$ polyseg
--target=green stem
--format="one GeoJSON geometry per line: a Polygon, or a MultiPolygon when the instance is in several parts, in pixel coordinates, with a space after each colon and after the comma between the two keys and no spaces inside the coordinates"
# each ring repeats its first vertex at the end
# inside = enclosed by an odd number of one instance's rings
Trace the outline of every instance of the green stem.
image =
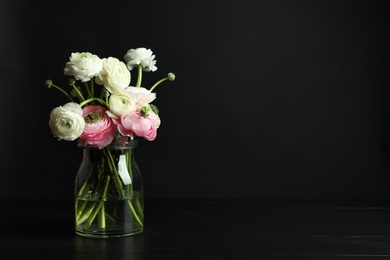
{"type": "Polygon", "coordinates": [[[66,92],[60,87],[54,84],[50,84],[49,86],[50,87],[48,88],[53,87],[58,90],[66,96],[69,100],[73,102],[73,98],[66,92]]]}
{"type": "Polygon", "coordinates": [[[119,178],[117,169],[115,163],[114,159],[110,151],[103,150],[105,153],[107,157],[110,170],[110,171],[112,174],[114,183],[117,190],[121,197],[122,198],[124,198],[124,192],[122,187],[121,182],[119,178]]]}
{"type": "Polygon", "coordinates": [[[87,197],[89,189],[91,185],[91,179],[93,174],[94,168],[91,168],[84,182],[77,195],[77,198],[80,198],[84,200],[87,197]]]}
{"type": "Polygon", "coordinates": [[[169,77],[165,77],[167,78],[164,78],[155,83],[150,89],[150,92],[152,92],[158,85],[167,80],[169,80],[169,77]]]}
{"type": "Polygon", "coordinates": [[[140,203],[138,198],[136,199],[135,200],[135,208],[136,210],[139,214],[141,218],[145,218],[144,217],[143,209],[140,203]]]}
{"type": "Polygon", "coordinates": [[[80,200],[76,198],[75,201],[75,210],[76,212],[75,217],[76,223],[80,217],[80,215],[84,209],[86,204],[86,201],[80,201],[80,200]]]}
{"type": "Polygon", "coordinates": [[[99,211],[98,220],[98,227],[102,229],[105,229],[106,228],[105,209],[105,204],[103,203],[99,211]]]}
{"type": "Polygon", "coordinates": [[[134,208],[130,200],[126,200],[129,207],[131,211],[130,213],[132,213],[137,221],[140,225],[141,226],[143,226],[143,222],[142,221],[139,217],[134,208]]]}
{"type": "Polygon", "coordinates": [[[87,218],[91,212],[91,211],[95,205],[95,203],[93,203],[93,205],[89,204],[89,207],[86,208],[86,207],[88,203],[86,199],[88,195],[91,184],[91,180],[93,173],[93,168],[92,168],[86,178],[76,197],[76,212],[77,210],[76,219],[77,225],[78,225],[84,222],[87,218]]]}
{"type": "MultiPolygon", "coordinates": [[[[89,173],[87,177],[79,191],[77,197],[78,202],[77,205],[77,214],[76,219],[77,225],[79,225],[83,223],[90,215],[92,211],[96,205],[95,201],[88,202],[86,201],[89,195],[90,188],[92,184],[94,173],[93,175],[94,168],[91,168],[89,173]]],[[[94,188],[91,194],[96,194],[97,190],[101,187],[100,182],[102,181],[99,181],[99,182],[94,188]]],[[[96,198],[90,197],[89,200],[93,200],[96,198]]]]}
{"type": "Polygon", "coordinates": [[[89,218],[93,210],[96,205],[96,202],[90,202],[92,203],[85,202],[87,203],[84,207],[82,211],[82,212],[79,213],[76,218],[76,224],[77,226],[81,224],[89,218]]]}
{"type": "MultiPolygon", "coordinates": [[[[129,208],[137,221],[142,227],[143,225],[143,223],[141,219],[139,217],[144,218],[143,213],[143,211],[138,199],[136,199],[136,208],[139,210],[136,210],[130,200],[127,200],[127,201],[129,208]],[[138,215],[137,213],[138,211],[138,215]]],[[[130,177],[133,182],[133,178],[132,158],[132,149],[129,149],[126,153],[126,160],[128,167],[130,177]]],[[[134,195],[133,190],[132,184],[128,184],[130,185],[127,185],[127,190],[129,198],[133,198],[134,195]]]]}
{"type": "Polygon", "coordinates": [[[82,94],[77,87],[73,84],[70,85],[73,87],[77,94],[80,100],[80,101],[84,101],[85,99],[82,94]]]}
{"type": "Polygon", "coordinates": [[[93,97],[94,95],[94,82],[95,82],[93,77],[90,81],[90,90],[91,96],[89,97],[93,97]]]}
{"type": "Polygon", "coordinates": [[[142,66],[140,63],[138,66],[138,73],[136,87],[140,87],[141,86],[142,78],[142,66]]]}
{"type": "MultiPolygon", "coordinates": [[[[128,149],[126,152],[126,163],[129,173],[131,181],[133,181],[133,174],[131,162],[132,154],[132,149],[128,149]]],[[[128,185],[126,185],[126,188],[127,196],[131,198],[133,197],[133,193],[132,184],[128,185]]]]}
{"type": "MultiPolygon", "coordinates": [[[[96,201],[91,201],[89,202],[87,207],[87,203],[82,204],[78,209],[78,214],[76,218],[77,224],[78,225],[82,224],[85,220],[91,217],[91,213],[93,209],[94,209],[96,205],[96,201]]],[[[94,188],[92,192],[91,191],[92,197],[89,199],[94,200],[97,198],[94,198],[93,194],[96,194],[98,189],[101,187],[100,182],[94,187],[94,188]]],[[[86,195],[81,199],[85,199],[87,197],[89,190],[89,188],[85,190],[86,195]]],[[[89,184],[88,188],[91,185],[89,184]]],[[[89,183],[90,183],[90,181],[88,181],[89,183]]]]}
{"type": "MultiPolygon", "coordinates": [[[[104,203],[104,199],[106,199],[107,193],[108,188],[110,180],[110,176],[107,176],[107,178],[104,184],[103,188],[98,205],[94,207],[85,224],[83,228],[84,230],[88,230],[91,225],[99,212],[99,216],[103,215],[102,219],[98,219],[98,226],[104,228],[105,228],[105,221],[104,214],[105,216],[104,203]]],[[[96,203],[97,202],[93,203],[96,204],[96,203]]]]}
{"type": "Polygon", "coordinates": [[[103,100],[99,98],[95,97],[91,98],[90,98],[86,100],[85,100],[79,104],[81,107],[89,103],[94,101],[98,101],[100,103],[105,106],[107,106],[107,103],[103,100]]]}
{"type": "Polygon", "coordinates": [[[105,95],[106,90],[103,88],[102,89],[99,95],[100,100],[101,98],[102,100],[105,95]]]}
{"type": "Polygon", "coordinates": [[[116,222],[116,220],[108,214],[106,212],[105,216],[106,220],[107,223],[111,224],[115,224],[116,222]]]}
{"type": "Polygon", "coordinates": [[[89,82],[85,82],[85,87],[88,97],[93,97],[93,95],[90,89],[90,87],[88,83],[89,82]]]}
{"type": "MultiPolygon", "coordinates": [[[[108,159],[110,169],[113,174],[113,177],[114,183],[118,191],[122,197],[123,199],[124,197],[124,192],[122,186],[121,180],[119,179],[119,175],[116,168],[114,160],[110,151],[107,151],[107,157],[109,160],[108,159]]],[[[143,222],[142,221],[138,215],[134,207],[129,199],[126,199],[128,206],[129,206],[130,214],[132,214],[140,225],[143,226],[143,222]]],[[[126,152],[127,158],[128,161],[129,156],[131,160],[130,152],[128,152],[127,154],[126,152]]],[[[129,185],[127,186],[131,186],[133,185],[129,185]]]]}
{"type": "Polygon", "coordinates": [[[104,202],[102,201],[100,201],[97,206],[98,207],[94,207],[94,208],[86,222],[83,228],[84,231],[88,230],[96,216],[102,206],[104,202]]]}
{"type": "Polygon", "coordinates": [[[132,149],[128,149],[128,151],[126,153],[126,162],[128,166],[128,169],[131,180],[133,180],[133,174],[131,162],[132,156],[132,149]]]}
{"type": "Polygon", "coordinates": [[[85,198],[88,193],[88,190],[90,186],[89,178],[87,178],[84,182],[77,195],[78,199],[80,196],[82,199],[86,199],[85,198]]]}
{"type": "Polygon", "coordinates": [[[104,200],[107,198],[107,194],[109,183],[111,178],[110,175],[107,175],[105,184],[103,188],[103,191],[101,195],[101,199],[104,200]]]}
{"type": "MultiPolygon", "coordinates": [[[[103,203],[99,211],[98,223],[98,227],[104,229],[106,228],[106,221],[105,214],[106,216],[105,210],[105,206],[104,202],[103,203]]],[[[107,197],[107,192],[110,180],[111,177],[108,175],[105,182],[101,196],[101,200],[103,201],[105,201],[107,197]]]]}

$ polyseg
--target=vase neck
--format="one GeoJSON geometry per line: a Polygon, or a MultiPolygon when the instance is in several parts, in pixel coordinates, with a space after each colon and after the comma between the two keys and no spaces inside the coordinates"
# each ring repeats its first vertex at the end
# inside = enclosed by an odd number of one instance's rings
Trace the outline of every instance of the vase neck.
{"type": "Polygon", "coordinates": [[[120,145],[116,142],[114,142],[103,148],[100,148],[92,146],[82,146],[81,148],[89,150],[123,150],[132,149],[136,148],[138,144],[138,140],[134,139],[129,141],[124,145],[120,145]]]}

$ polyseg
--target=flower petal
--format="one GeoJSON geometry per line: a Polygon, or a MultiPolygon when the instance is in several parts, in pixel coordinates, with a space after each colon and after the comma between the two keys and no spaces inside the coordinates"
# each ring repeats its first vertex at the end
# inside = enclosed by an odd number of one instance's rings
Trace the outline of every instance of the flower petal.
{"type": "Polygon", "coordinates": [[[122,155],[119,156],[118,169],[118,173],[121,178],[123,181],[124,185],[127,185],[132,183],[129,172],[128,171],[126,161],[126,156],[122,154],[122,155]]]}

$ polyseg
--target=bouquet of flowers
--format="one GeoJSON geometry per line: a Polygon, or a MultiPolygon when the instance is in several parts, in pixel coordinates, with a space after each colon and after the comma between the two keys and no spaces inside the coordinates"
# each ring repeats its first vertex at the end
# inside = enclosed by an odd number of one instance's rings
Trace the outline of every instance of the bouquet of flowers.
{"type": "Polygon", "coordinates": [[[176,75],[169,73],[166,77],[158,81],[149,89],[141,87],[142,79],[142,72],[157,71],[155,56],[150,49],[143,48],[131,49],[124,55],[125,63],[113,57],[102,59],[95,55],[88,52],[78,53],[72,53],[64,69],[64,74],[74,77],[69,80],[72,89],[68,92],[56,85],[50,80],[46,80],[46,86],[55,88],[62,92],[70,101],[64,105],[51,110],[49,125],[54,136],[61,140],[73,141],[77,140],[78,144],[84,146],[94,146],[102,149],[117,139],[121,145],[125,143],[127,138],[141,137],[151,141],[156,138],[157,130],[161,123],[156,106],[150,103],[157,97],[153,91],[158,85],[167,80],[173,81],[176,75]],[[130,71],[136,67],[138,71],[138,78],[135,86],[130,86],[131,76],[130,71]],[[84,82],[84,88],[76,86],[76,81],[84,82]],[[96,84],[103,86],[99,92],[96,88],[96,84]]]}
{"type": "MultiPolygon", "coordinates": [[[[55,138],[59,140],[74,141],[81,147],[92,147],[102,150],[112,144],[119,146],[125,146],[127,142],[139,137],[151,141],[155,140],[161,122],[157,107],[151,103],[157,97],[153,90],[164,81],[174,81],[175,75],[168,72],[167,76],[158,81],[148,89],[142,86],[142,72],[153,72],[157,70],[155,56],[150,49],[142,48],[128,49],[124,57],[125,63],[114,57],[100,58],[96,55],[89,52],[78,52],[72,53],[64,69],[64,74],[70,76],[68,92],[51,81],[46,79],[45,85],[49,88],[55,88],[67,97],[68,102],[62,106],[54,108],[50,114],[49,126],[55,138]],[[135,85],[131,87],[131,72],[134,68],[137,73],[137,80],[135,85]]],[[[127,181],[131,174],[131,168],[128,164],[130,157],[120,157],[118,161],[114,161],[112,155],[105,151],[104,155],[110,166],[103,184],[96,184],[94,194],[88,194],[86,187],[81,187],[78,196],[97,196],[103,200],[107,199],[107,190],[110,178],[114,182],[119,194],[124,198],[126,191],[131,191],[131,180],[127,181]]],[[[77,225],[86,222],[84,229],[88,229],[97,214],[104,220],[111,217],[105,215],[104,208],[98,202],[87,205],[76,205],[76,219],[77,225]]],[[[129,200],[129,206],[139,223],[142,213],[136,210],[129,200]]],[[[105,228],[105,221],[99,221],[99,228],[105,228]]]]}

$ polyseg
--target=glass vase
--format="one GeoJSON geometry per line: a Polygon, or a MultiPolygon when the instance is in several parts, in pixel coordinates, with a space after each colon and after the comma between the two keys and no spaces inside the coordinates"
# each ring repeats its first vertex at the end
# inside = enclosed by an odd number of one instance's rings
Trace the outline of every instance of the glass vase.
{"type": "Polygon", "coordinates": [[[75,228],[76,234],[86,237],[104,238],[129,236],[137,234],[142,232],[144,227],[143,188],[143,183],[140,171],[134,157],[134,151],[137,145],[137,140],[131,140],[126,145],[122,146],[112,144],[106,147],[101,149],[89,147],[83,147],[83,158],[76,177],[75,184],[75,228]]]}

